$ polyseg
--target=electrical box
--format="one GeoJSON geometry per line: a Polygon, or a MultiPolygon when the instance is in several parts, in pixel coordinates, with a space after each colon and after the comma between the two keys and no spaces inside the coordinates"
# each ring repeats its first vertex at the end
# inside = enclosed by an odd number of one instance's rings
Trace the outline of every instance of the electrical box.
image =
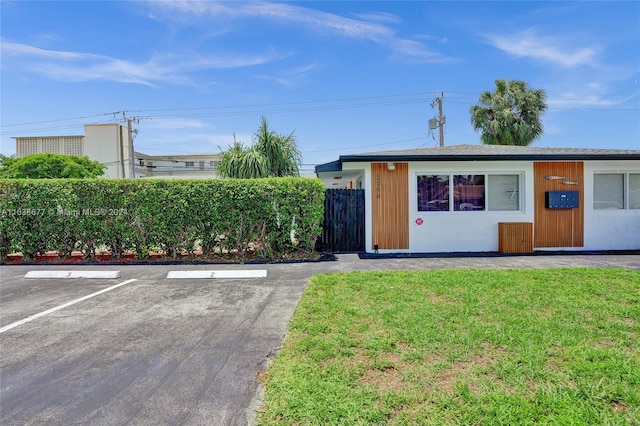
{"type": "Polygon", "coordinates": [[[545,194],[545,207],[549,209],[570,209],[579,207],[579,191],[547,191],[545,194]]]}

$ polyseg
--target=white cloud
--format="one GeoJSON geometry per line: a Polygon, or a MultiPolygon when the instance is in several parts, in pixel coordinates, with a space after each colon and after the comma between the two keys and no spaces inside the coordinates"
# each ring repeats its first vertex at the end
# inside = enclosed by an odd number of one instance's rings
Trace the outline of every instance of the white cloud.
{"type": "Polygon", "coordinates": [[[600,49],[596,46],[575,47],[569,44],[576,44],[573,42],[566,42],[558,37],[538,35],[532,28],[516,34],[494,35],[487,36],[488,42],[495,47],[511,55],[518,57],[532,58],[555,64],[567,68],[571,68],[583,66],[595,66],[600,49]]]}
{"type": "Polygon", "coordinates": [[[300,66],[291,70],[287,70],[282,73],[278,75],[270,75],[264,74],[257,77],[262,80],[268,81],[272,81],[282,86],[291,87],[295,86],[306,78],[307,74],[318,68],[318,65],[315,63],[311,63],[311,64],[300,66]]]}
{"type": "Polygon", "coordinates": [[[357,14],[355,15],[358,19],[366,21],[383,23],[392,24],[398,24],[402,23],[402,18],[396,15],[388,13],[382,12],[369,12],[371,13],[357,14]]]}
{"type": "Polygon", "coordinates": [[[3,54],[18,56],[22,56],[27,55],[53,59],[68,60],[90,59],[94,60],[105,59],[106,57],[98,55],[74,52],[48,50],[42,49],[33,46],[1,40],[1,49],[3,54]]]}
{"type": "Polygon", "coordinates": [[[247,67],[269,63],[287,56],[279,54],[272,50],[265,53],[241,55],[226,53],[215,55],[189,54],[177,54],[157,55],[146,61],[138,63],[102,55],[78,52],[48,50],[24,44],[3,41],[1,46],[3,54],[34,59],[30,66],[33,71],[41,73],[55,80],[70,81],[87,81],[98,80],[140,84],[152,86],[160,82],[169,82],[177,84],[189,84],[188,73],[196,71],[211,69],[223,69],[247,67]]]}
{"type": "Polygon", "coordinates": [[[312,29],[326,34],[339,36],[352,39],[367,40],[390,47],[396,57],[403,57],[422,62],[442,62],[450,60],[445,55],[431,51],[426,46],[415,41],[398,37],[392,28],[372,21],[391,23],[398,23],[400,19],[393,15],[384,13],[370,13],[362,16],[363,19],[353,19],[300,6],[283,3],[255,2],[226,2],[154,1],[151,5],[154,11],[154,17],[162,14],[169,19],[183,19],[179,14],[185,14],[202,18],[203,14],[216,18],[253,18],[271,20],[281,23],[285,23],[302,26],[306,29],[312,29]]]}

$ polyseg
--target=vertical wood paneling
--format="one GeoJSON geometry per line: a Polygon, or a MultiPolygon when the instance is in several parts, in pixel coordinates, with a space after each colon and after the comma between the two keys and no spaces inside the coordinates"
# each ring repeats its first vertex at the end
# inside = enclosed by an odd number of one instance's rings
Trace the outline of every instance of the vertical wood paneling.
{"type": "Polygon", "coordinates": [[[409,249],[409,243],[408,163],[395,163],[395,170],[388,170],[388,163],[372,163],[371,167],[372,175],[372,249],[377,245],[379,249],[409,249]]]}
{"type": "Polygon", "coordinates": [[[533,253],[533,224],[526,222],[501,222],[499,225],[499,252],[504,253],[533,253]]]}
{"type": "Polygon", "coordinates": [[[534,208],[535,212],[534,223],[534,247],[582,247],[584,243],[584,185],[583,162],[534,162],[534,208]],[[569,209],[545,209],[545,191],[562,191],[577,190],[579,194],[579,208],[569,209]],[[547,180],[544,176],[564,176],[568,182],[578,182],[578,185],[569,185],[563,184],[563,179],[547,180]]]}

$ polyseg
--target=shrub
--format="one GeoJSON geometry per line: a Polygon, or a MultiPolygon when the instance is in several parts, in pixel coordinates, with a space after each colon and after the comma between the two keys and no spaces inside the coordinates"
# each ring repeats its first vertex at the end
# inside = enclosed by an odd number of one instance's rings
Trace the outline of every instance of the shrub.
{"type": "Polygon", "coordinates": [[[279,257],[312,251],[320,230],[323,213],[324,189],[318,180],[298,178],[271,178],[267,179],[158,180],[154,179],[137,180],[77,179],[53,180],[0,180],[0,252],[3,260],[10,252],[22,252],[27,260],[41,253],[55,251],[63,258],[75,250],[81,250],[87,258],[94,259],[97,248],[102,247],[117,260],[126,251],[134,251],[139,258],[146,258],[151,251],[161,251],[175,260],[183,252],[192,253],[199,244],[205,255],[233,251],[242,256],[249,250],[262,257],[279,257]]]}

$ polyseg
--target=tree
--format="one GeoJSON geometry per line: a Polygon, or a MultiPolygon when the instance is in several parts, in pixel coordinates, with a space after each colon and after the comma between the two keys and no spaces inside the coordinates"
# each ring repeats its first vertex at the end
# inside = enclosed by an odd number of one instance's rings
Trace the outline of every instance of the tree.
{"type": "Polygon", "coordinates": [[[46,153],[34,154],[19,158],[3,157],[0,164],[0,178],[7,178],[11,179],[16,178],[38,179],[47,178],[96,178],[103,175],[106,166],[94,160],[90,160],[87,156],[79,157],[77,156],[46,153]]]}
{"type": "Polygon", "coordinates": [[[218,176],[230,178],[259,178],[272,177],[299,176],[299,168],[303,159],[297,145],[293,132],[288,135],[279,134],[269,129],[267,118],[262,117],[260,126],[254,135],[253,145],[246,147],[234,139],[234,143],[227,151],[223,151],[217,167],[218,176]]]}
{"type": "Polygon", "coordinates": [[[482,130],[481,140],[484,145],[504,145],[527,146],[542,136],[543,132],[541,117],[547,108],[546,101],[546,94],[543,89],[533,90],[528,88],[526,82],[518,80],[510,80],[499,79],[495,81],[496,87],[494,92],[485,91],[480,96],[478,104],[470,108],[471,120],[474,131],[482,130]]]}

